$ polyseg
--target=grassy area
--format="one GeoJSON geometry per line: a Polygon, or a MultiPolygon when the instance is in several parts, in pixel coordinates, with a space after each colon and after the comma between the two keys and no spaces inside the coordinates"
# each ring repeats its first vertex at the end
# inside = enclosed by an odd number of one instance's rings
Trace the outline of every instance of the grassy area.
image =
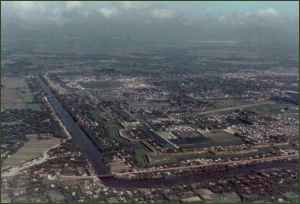
{"type": "Polygon", "coordinates": [[[56,138],[53,137],[48,139],[38,139],[37,136],[30,136],[29,141],[25,143],[23,147],[22,147],[14,154],[10,156],[10,157],[3,161],[3,168],[17,166],[25,162],[30,161],[41,156],[47,150],[51,147],[55,145],[59,144],[60,140],[56,138]]]}
{"type": "Polygon", "coordinates": [[[101,88],[99,89],[106,88],[115,88],[120,86],[121,84],[120,82],[116,81],[112,81],[108,80],[110,81],[95,81],[83,82],[79,83],[85,88],[97,89],[101,88]]]}
{"type": "Polygon", "coordinates": [[[154,132],[156,133],[162,137],[162,138],[167,139],[176,139],[177,138],[172,132],[160,131],[156,131],[158,132],[154,132]]]}
{"type": "Polygon", "coordinates": [[[19,90],[21,87],[25,87],[25,82],[23,79],[15,77],[4,77],[2,81],[3,85],[1,92],[1,110],[16,108],[17,109],[21,109],[25,108],[25,105],[22,97],[19,92],[19,90]]]}
{"type": "Polygon", "coordinates": [[[240,100],[238,99],[223,99],[221,100],[217,100],[213,101],[213,105],[209,106],[207,109],[207,111],[212,110],[224,108],[229,107],[233,107],[237,106],[244,105],[248,104],[250,102],[240,100]]]}
{"type": "Polygon", "coordinates": [[[295,106],[288,104],[282,104],[275,103],[271,104],[265,104],[253,107],[247,108],[245,109],[251,111],[252,111],[263,114],[277,114],[285,112],[288,113],[292,113],[299,112],[296,110],[296,106],[295,106]]]}
{"type": "Polygon", "coordinates": [[[220,130],[215,130],[205,134],[205,136],[211,140],[210,142],[212,146],[219,145],[236,145],[241,144],[243,143],[241,139],[240,138],[233,135],[225,132],[226,131],[220,130]]]}
{"type": "Polygon", "coordinates": [[[293,192],[288,192],[284,194],[287,199],[290,203],[297,203],[299,200],[299,195],[297,193],[293,192]]]}
{"type": "Polygon", "coordinates": [[[117,139],[119,139],[119,132],[120,126],[114,123],[110,123],[106,125],[107,132],[110,138],[117,139]]]}
{"type": "Polygon", "coordinates": [[[33,96],[29,93],[24,93],[23,97],[23,101],[26,103],[32,103],[33,101],[33,96]]]}
{"type": "Polygon", "coordinates": [[[39,108],[40,108],[38,104],[34,103],[32,94],[31,93],[26,83],[24,78],[16,77],[4,77],[2,81],[3,85],[1,92],[1,111],[5,110],[6,109],[22,109],[31,108],[35,110],[39,110],[39,108]]]}
{"type": "Polygon", "coordinates": [[[147,166],[148,164],[147,154],[147,150],[140,144],[138,145],[137,146],[135,150],[134,156],[135,160],[137,166],[142,168],[147,166]]]}
{"type": "Polygon", "coordinates": [[[41,106],[37,103],[29,103],[27,104],[26,105],[26,109],[36,110],[37,111],[41,110],[40,107],[41,106]]]}

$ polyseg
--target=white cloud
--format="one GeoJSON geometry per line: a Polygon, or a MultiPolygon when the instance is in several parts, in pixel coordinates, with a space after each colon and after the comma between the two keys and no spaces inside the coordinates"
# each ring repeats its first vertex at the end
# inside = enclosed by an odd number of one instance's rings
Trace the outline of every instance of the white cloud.
{"type": "Polygon", "coordinates": [[[273,8],[266,8],[268,9],[264,9],[257,11],[256,15],[260,16],[261,17],[275,17],[279,16],[279,15],[278,11],[273,8]]]}
{"type": "Polygon", "coordinates": [[[111,18],[112,16],[117,14],[117,9],[113,8],[100,8],[99,11],[100,14],[106,18],[111,18]]]}
{"type": "Polygon", "coordinates": [[[78,8],[82,5],[80,1],[66,1],[65,3],[66,9],[71,10],[77,8],[78,8]]]}
{"type": "Polygon", "coordinates": [[[231,25],[238,24],[245,24],[247,20],[250,15],[249,12],[241,13],[243,12],[237,12],[239,13],[234,13],[223,15],[218,18],[218,21],[225,24],[233,24],[231,25]]]}
{"type": "Polygon", "coordinates": [[[167,9],[155,9],[151,11],[151,15],[156,18],[165,19],[169,19],[175,17],[175,12],[171,10],[167,9]]]}
{"type": "Polygon", "coordinates": [[[143,9],[151,7],[154,4],[151,2],[143,2],[137,1],[139,2],[135,1],[121,1],[119,2],[114,2],[113,1],[114,5],[119,5],[121,8],[126,9],[143,9]]]}
{"type": "Polygon", "coordinates": [[[222,23],[235,25],[238,24],[242,24],[255,23],[262,24],[267,22],[280,21],[280,13],[276,10],[273,8],[269,8],[265,9],[262,9],[250,12],[251,11],[243,12],[239,12],[229,13],[225,15],[220,16],[218,19],[218,21],[222,23]]]}
{"type": "Polygon", "coordinates": [[[119,3],[122,5],[120,6],[126,9],[137,8],[138,4],[137,6],[136,2],[130,1],[123,1],[119,3]]]}
{"type": "Polygon", "coordinates": [[[13,2],[15,6],[20,6],[22,10],[23,9],[28,10],[34,8],[35,6],[35,2],[31,1],[21,1],[19,2],[13,2]]]}

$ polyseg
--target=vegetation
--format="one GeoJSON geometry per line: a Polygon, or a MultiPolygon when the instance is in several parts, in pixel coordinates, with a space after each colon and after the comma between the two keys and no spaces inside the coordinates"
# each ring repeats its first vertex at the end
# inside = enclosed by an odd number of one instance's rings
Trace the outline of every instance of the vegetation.
{"type": "Polygon", "coordinates": [[[137,144],[134,153],[134,158],[137,166],[141,168],[143,168],[147,166],[148,164],[148,158],[147,151],[145,150],[141,144],[137,144]]]}

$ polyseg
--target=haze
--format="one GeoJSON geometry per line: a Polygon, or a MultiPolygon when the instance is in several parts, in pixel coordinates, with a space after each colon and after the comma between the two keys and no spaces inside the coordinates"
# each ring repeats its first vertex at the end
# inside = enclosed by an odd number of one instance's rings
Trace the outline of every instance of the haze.
{"type": "Polygon", "coordinates": [[[183,45],[206,41],[245,42],[254,46],[276,48],[276,49],[297,51],[298,44],[298,2],[231,2],[227,3],[221,2],[82,2],[78,1],[62,2],[25,2],[5,2],[1,4],[2,49],[6,51],[19,48],[26,52],[37,50],[46,52],[75,50],[77,52],[92,52],[105,51],[111,48],[123,48],[144,47],[156,45],[161,46],[179,44],[183,45]]]}

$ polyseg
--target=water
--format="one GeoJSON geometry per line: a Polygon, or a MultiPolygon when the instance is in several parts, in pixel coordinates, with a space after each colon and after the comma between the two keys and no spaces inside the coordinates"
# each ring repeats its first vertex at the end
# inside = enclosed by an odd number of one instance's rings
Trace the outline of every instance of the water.
{"type": "Polygon", "coordinates": [[[76,122],[75,124],[75,122],[71,116],[63,107],[52,92],[44,80],[40,76],[39,81],[43,90],[47,95],[48,102],[50,103],[58,116],[61,120],[64,125],[69,132],[72,137],[72,142],[78,146],[81,150],[82,152],[86,154],[89,160],[93,166],[97,175],[101,175],[107,173],[104,162],[103,161],[103,156],[101,151],[85,133],[80,128],[76,122]]]}
{"type": "Polygon", "coordinates": [[[254,173],[258,171],[263,170],[277,168],[292,168],[297,169],[298,166],[297,161],[274,161],[269,163],[261,163],[244,166],[227,168],[223,169],[214,168],[208,169],[206,171],[194,173],[193,175],[183,175],[173,176],[166,178],[149,179],[133,180],[129,180],[125,179],[108,177],[106,178],[102,178],[102,182],[106,185],[117,188],[148,188],[168,186],[172,186],[180,184],[190,184],[199,182],[216,181],[219,179],[231,178],[235,176],[242,175],[246,175],[254,173]]]}
{"type": "Polygon", "coordinates": [[[211,179],[230,177],[238,175],[248,174],[254,171],[279,167],[288,168],[288,167],[297,168],[297,162],[293,161],[276,161],[268,163],[262,163],[248,166],[244,166],[237,168],[231,168],[224,171],[218,171],[218,169],[212,169],[208,171],[203,172],[192,175],[181,176],[177,176],[166,178],[153,179],[135,180],[130,180],[118,178],[115,178],[111,176],[105,177],[101,176],[107,173],[103,160],[103,156],[101,151],[93,141],[93,139],[88,137],[79,127],[75,122],[69,113],[63,108],[61,104],[54,95],[46,83],[40,78],[39,80],[42,87],[47,96],[49,102],[52,106],[56,113],[60,118],[68,131],[71,134],[73,143],[77,145],[88,157],[94,168],[96,173],[101,179],[104,184],[112,187],[119,188],[137,188],[135,187],[151,188],[159,186],[170,186],[185,183],[185,184],[198,182],[205,181],[211,179]]]}

